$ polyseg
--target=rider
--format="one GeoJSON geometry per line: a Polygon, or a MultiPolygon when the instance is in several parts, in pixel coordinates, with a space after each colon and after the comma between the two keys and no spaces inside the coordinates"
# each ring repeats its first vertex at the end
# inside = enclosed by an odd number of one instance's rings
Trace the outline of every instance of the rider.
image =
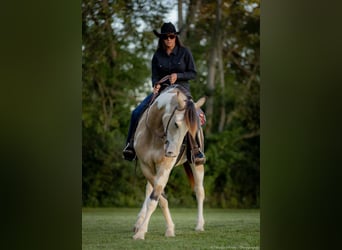
{"type": "MultiPolygon", "coordinates": [[[[162,24],[160,33],[153,29],[154,34],[159,38],[158,47],[153,56],[152,61],[152,78],[153,92],[144,99],[132,112],[130,125],[126,142],[126,146],[123,151],[124,159],[131,161],[135,158],[135,152],[133,146],[133,140],[135,131],[140,117],[147,108],[153,96],[158,93],[161,87],[160,82],[166,78],[169,85],[178,84],[186,88],[190,92],[189,80],[195,79],[197,73],[193,57],[189,49],[185,48],[182,44],[178,36],[179,32],[176,32],[175,26],[171,22],[162,24]]],[[[204,153],[200,150],[198,139],[194,140],[192,136],[188,136],[191,141],[193,155],[195,164],[203,164],[205,161],[204,153]]]]}

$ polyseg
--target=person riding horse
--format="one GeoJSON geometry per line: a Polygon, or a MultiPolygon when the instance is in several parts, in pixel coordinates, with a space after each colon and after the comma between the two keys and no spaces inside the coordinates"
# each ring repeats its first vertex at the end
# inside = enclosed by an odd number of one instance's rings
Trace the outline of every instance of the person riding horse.
{"type": "MultiPolygon", "coordinates": [[[[177,32],[174,25],[170,22],[162,24],[160,33],[153,29],[154,34],[159,38],[158,47],[152,58],[152,80],[153,92],[144,99],[133,111],[131,115],[131,120],[126,141],[126,145],[123,151],[124,159],[131,161],[135,159],[136,156],[133,144],[135,131],[141,116],[151,103],[156,95],[165,87],[162,84],[163,82],[169,85],[179,84],[190,92],[189,80],[195,79],[197,73],[193,57],[189,49],[183,46],[178,36],[179,32],[177,32]]],[[[194,139],[192,136],[188,136],[192,154],[193,162],[197,165],[205,163],[205,156],[201,149],[200,141],[196,138],[194,139]]]]}

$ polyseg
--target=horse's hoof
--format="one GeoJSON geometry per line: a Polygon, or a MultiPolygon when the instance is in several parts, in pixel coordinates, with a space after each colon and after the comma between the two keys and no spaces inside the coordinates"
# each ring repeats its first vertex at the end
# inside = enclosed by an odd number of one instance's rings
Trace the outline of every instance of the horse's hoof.
{"type": "Polygon", "coordinates": [[[165,234],[166,237],[175,237],[175,235],[174,231],[168,230],[167,230],[165,234]]]}
{"type": "Polygon", "coordinates": [[[203,219],[202,219],[198,221],[195,228],[196,231],[204,231],[204,227],[205,223],[203,219]]]}
{"type": "Polygon", "coordinates": [[[134,240],[144,240],[144,234],[138,233],[136,233],[133,237],[134,240]]]}

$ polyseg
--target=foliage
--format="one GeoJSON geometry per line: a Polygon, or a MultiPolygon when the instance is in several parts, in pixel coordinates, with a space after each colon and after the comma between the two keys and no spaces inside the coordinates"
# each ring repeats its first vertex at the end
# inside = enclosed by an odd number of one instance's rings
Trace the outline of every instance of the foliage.
{"type": "MultiPolygon", "coordinates": [[[[122,160],[121,152],[124,146],[132,108],[151,91],[150,74],[150,61],[157,44],[152,29],[158,29],[165,20],[165,16],[174,4],[174,1],[160,1],[154,0],[144,1],[82,0],[82,96],[83,106],[82,119],[83,151],[82,168],[82,200],[84,206],[140,206],[144,198],[145,181],[138,167],[135,171],[134,163],[122,160]]],[[[194,100],[204,95],[213,99],[212,125],[205,128],[205,145],[207,160],[205,178],[206,199],[205,205],[211,207],[259,207],[259,180],[260,176],[259,159],[259,102],[260,80],[259,51],[259,0],[227,0],[221,2],[221,19],[218,27],[221,35],[217,38],[214,27],[217,21],[217,1],[202,0],[200,5],[195,5],[199,0],[190,0],[182,4],[189,6],[198,6],[195,18],[190,18],[191,13],[187,12],[186,17],[188,30],[183,40],[184,44],[191,49],[196,63],[198,74],[197,80],[191,82],[191,89],[194,100]],[[220,39],[223,70],[216,66],[215,89],[208,88],[208,70],[213,49],[216,48],[215,38],[220,39]],[[219,77],[222,72],[224,79],[219,77]]],[[[183,206],[194,207],[196,202],[182,167],[177,167],[171,174],[166,191],[171,206],[183,206]]]]}

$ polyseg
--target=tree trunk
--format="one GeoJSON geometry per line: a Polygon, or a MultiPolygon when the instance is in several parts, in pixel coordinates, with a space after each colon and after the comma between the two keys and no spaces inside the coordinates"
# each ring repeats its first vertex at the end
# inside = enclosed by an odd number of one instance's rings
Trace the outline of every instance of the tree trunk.
{"type": "MultiPolygon", "coordinates": [[[[182,25],[183,26],[179,25],[179,29],[181,30],[180,36],[182,41],[185,42],[190,25],[195,23],[197,14],[199,11],[201,4],[201,0],[190,0],[190,1],[187,12],[185,22],[183,20],[182,25]]],[[[178,1],[178,5],[179,3],[180,0],[178,1]]],[[[178,15],[179,17],[179,12],[178,15]]]]}
{"type": "Polygon", "coordinates": [[[223,65],[222,48],[222,36],[220,30],[222,18],[222,13],[221,9],[222,2],[221,0],[217,0],[216,13],[217,13],[216,18],[217,38],[217,47],[218,67],[219,73],[220,79],[219,77],[221,89],[221,98],[220,117],[218,131],[222,132],[224,128],[226,118],[225,99],[225,81],[224,76],[225,74],[223,65]]]}
{"type": "MultiPolygon", "coordinates": [[[[211,47],[210,56],[208,64],[208,74],[207,83],[209,95],[208,100],[206,106],[207,123],[206,128],[206,133],[209,135],[213,127],[214,107],[214,102],[213,95],[215,91],[215,86],[216,64],[219,58],[219,62],[222,65],[219,65],[221,86],[224,88],[224,75],[222,59],[222,52],[219,50],[222,50],[221,41],[220,27],[221,19],[221,0],[217,0],[216,5],[216,16],[214,32],[212,34],[211,43],[211,47]]],[[[221,109],[220,113],[224,112],[226,111],[221,109]]],[[[220,122],[221,124],[222,116],[220,122]]],[[[223,124],[225,120],[224,118],[223,124]]]]}
{"type": "MultiPolygon", "coordinates": [[[[207,85],[209,96],[208,94],[208,99],[206,103],[206,113],[207,121],[205,129],[206,130],[206,134],[210,134],[213,122],[214,104],[213,96],[215,89],[215,84],[216,64],[216,56],[217,52],[215,47],[213,45],[210,52],[210,56],[208,64],[208,70],[207,85]]],[[[213,41],[215,37],[215,35],[214,34],[213,37],[213,41]]]]}
{"type": "Polygon", "coordinates": [[[178,30],[182,28],[183,26],[183,10],[182,6],[183,8],[182,3],[183,5],[182,1],[183,2],[182,0],[178,0],[178,30]]]}

